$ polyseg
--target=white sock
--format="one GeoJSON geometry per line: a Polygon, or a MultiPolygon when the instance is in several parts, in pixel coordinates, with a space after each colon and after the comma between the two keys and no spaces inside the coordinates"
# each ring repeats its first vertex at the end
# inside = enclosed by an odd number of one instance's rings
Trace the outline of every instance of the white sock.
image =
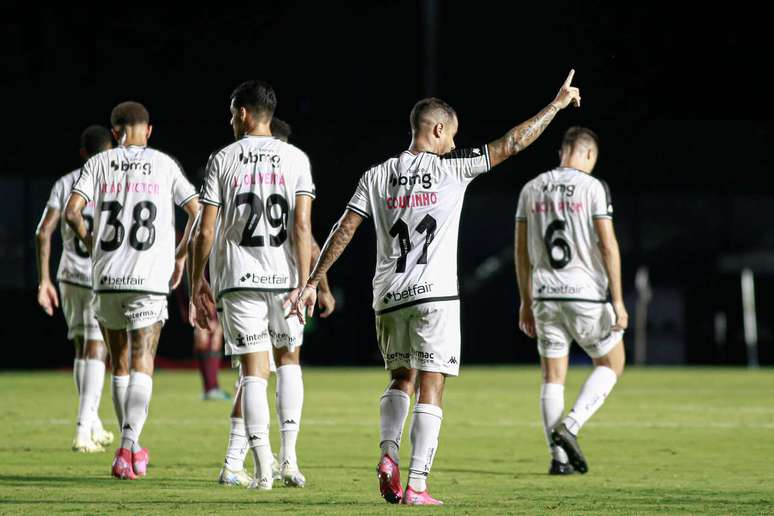
{"type": "Polygon", "coordinates": [[[241,471],[244,467],[244,462],[248,447],[248,442],[244,419],[231,417],[231,430],[229,435],[229,439],[227,451],[224,463],[231,471],[241,471]]]}
{"type": "Polygon", "coordinates": [[[617,376],[613,370],[604,366],[597,366],[582,387],[579,395],[572,409],[563,422],[572,434],[577,435],[580,429],[588,420],[602,405],[617,381],[617,376]]]}
{"type": "Polygon", "coordinates": [[[273,458],[269,438],[269,429],[270,419],[267,395],[267,380],[254,376],[244,376],[242,383],[242,412],[250,447],[253,453],[255,466],[254,475],[256,479],[266,478],[271,479],[273,458]]]}
{"type": "Polygon", "coordinates": [[[86,360],[75,358],[73,365],[73,377],[76,389],[79,398],[82,390],[83,378],[83,371],[85,367],[86,360]]]}
{"type": "Polygon", "coordinates": [[[139,443],[139,439],[148,414],[148,409],[152,393],[152,387],[153,381],[151,376],[147,374],[139,372],[132,372],[130,375],[130,382],[127,390],[124,423],[122,431],[122,438],[121,447],[130,449],[134,452],[140,451],[141,447],[139,443]]]}
{"type": "Polygon", "coordinates": [[[124,418],[124,409],[126,404],[127,390],[129,385],[130,375],[120,376],[113,375],[111,384],[113,404],[117,419],[119,430],[119,432],[122,431],[124,418]]]}
{"type": "Polygon", "coordinates": [[[440,429],[443,416],[443,410],[433,404],[415,404],[410,434],[412,446],[412,453],[409,468],[409,485],[414,491],[421,492],[426,491],[426,481],[438,446],[440,429]]]}
{"type": "Polygon", "coordinates": [[[280,465],[286,463],[297,465],[296,442],[300,426],[303,405],[304,391],[301,367],[297,365],[285,365],[277,368],[276,373],[277,380],[276,389],[276,406],[281,436],[281,442],[279,458],[280,465]]]}
{"type": "Polygon", "coordinates": [[[564,407],[564,384],[544,383],[541,388],[540,404],[545,436],[553,459],[562,463],[568,463],[568,458],[564,449],[558,446],[553,445],[551,439],[551,430],[560,422],[563,415],[564,407]]]}
{"type": "Polygon", "coordinates": [[[78,436],[83,439],[90,439],[94,419],[97,415],[99,395],[99,390],[102,386],[102,382],[104,378],[105,364],[101,360],[91,359],[87,359],[84,367],[78,419],[78,436]]]}
{"type": "Polygon", "coordinates": [[[408,414],[410,405],[410,398],[407,393],[397,389],[388,389],[382,396],[380,402],[380,446],[382,454],[388,454],[395,462],[399,464],[399,449],[406,418],[408,414]]]}

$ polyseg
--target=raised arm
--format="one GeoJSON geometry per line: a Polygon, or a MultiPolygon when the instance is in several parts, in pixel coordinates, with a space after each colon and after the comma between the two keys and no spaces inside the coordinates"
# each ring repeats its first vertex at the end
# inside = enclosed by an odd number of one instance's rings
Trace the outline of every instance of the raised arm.
{"type": "Polygon", "coordinates": [[[60,210],[51,207],[47,207],[36,230],[36,259],[39,281],[37,299],[40,306],[49,316],[53,315],[53,310],[59,306],[57,291],[50,278],[50,257],[51,237],[60,219],[60,210]]]}
{"type": "Polygon", "coordinates": [[[350,209],[347,209],[342,217],[334,226],[322,249],[320,257],[309,278],[299,295],[294,311],[300,314],[305,308],[311,316],[317,297],[316,290],[323,277],[343,252],[351,240],[362,221],[363,217],[350,209]]]}
{"type": "Polygon", "coordinates": [[[621,261],[619,248],[615,234],[612,220],[607,218],[595,218],[594,223],[599,241],[599,246],[603,260],[605,269],[607,273],[612,302],[616,315],[616,322],[614,329],[624,330],[628,325],[628,315],[623,302],[621,274],[621,261]]]}
{"type": "Polygon", "coordinates": [[[565,108],[571,103],[577,107],[580,107],[580,93],[578,88],[571,86],[575,70],[571,70],[555,99],[535,116],[508,131],[503,137],[488,144],[491,167],[495,166],[523,150],[538,138],[560,110],[565,108]]]}

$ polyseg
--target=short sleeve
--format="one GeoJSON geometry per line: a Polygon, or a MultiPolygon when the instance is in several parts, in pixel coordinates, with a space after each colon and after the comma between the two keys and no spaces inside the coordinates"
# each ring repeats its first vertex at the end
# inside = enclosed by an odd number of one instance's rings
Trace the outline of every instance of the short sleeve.
{"type": "Polygon", "coordinates": [[[67,198],[70,192],[65,192],[65,188],[63,178],[56,181],[51,190],[49,198],[46,205],[50,208],[60,211],[64,209],[67,198]]]}
{"type": "Polygon", "coordinates": [[[370,217],[372,213],[372,208],[370,200],[368,185],[368,173],[365,173],[359,181],[352,197],[346,207],[364,217],[370,217]]]}
{"type": "Polygon", "coordinates": [[[299,161],[299,168],[296,185],[295,192],[296,195],[302,195],[311,197],[313,200],[316,196],[316,189],[312,177],[310,160],[303,152],[299,161]]]}
{"type": "Polygon", "coordinates": [[[528,200],[527,185],[521,191],[518,201],[516,215],[516,221],[527,221],[527,210],[528,200]]]}
{"type": "Polygon", "coordinates": [[[176,205],[182,207],[195,198],[199,196],[196,190],[185,175],[181,165],[176,159],[172,158],[173,165],[172,170],[173,181],[172,188],[173,198],[176,205]]]}
{"type": "Polygon", "coordinates": [[[591,213],[593,218],[605,218],[612,219],[613,211],[613,207],[609,187],[605,181],[597,179],[594,183],[593,187],[590,190],[590,199],[589,204],[591,213]]]}
{"type": "Polygon", "coordinates": [[[219,153],[211,155],[206,168],[204,181],[202,187],[200,199],[202,203],[222,207],[222,194],[219,175],[221,166],[222,155],[219,153]]]}
{"type": "Polygon", "coordinates": [[[479,147],[455,150],[440,157],[442,165],[448,169],[462,182],[468,183],[483,173],[489,171],[491,167],[487,144],[479,147]]]}
{"type": "Polygon", "coordinates": [[[94,183],[95,175],[94,168],[96,163],[94,158],[90,158],[82,167],[78,178],[73,187],[72,191],[81,195],[87,202],[94,201],[95,186],[94,183]]]}

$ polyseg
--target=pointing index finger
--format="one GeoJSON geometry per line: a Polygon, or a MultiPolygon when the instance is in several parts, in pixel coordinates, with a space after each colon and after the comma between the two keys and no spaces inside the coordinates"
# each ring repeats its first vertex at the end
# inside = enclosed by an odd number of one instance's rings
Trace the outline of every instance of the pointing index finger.
{"type": "Polygon", "coordinates": [[[571,69],[567,78],[565,81],[564,86],[568,88],[569,88],[573,79],[575,71],[574,69],[571,69]]]}

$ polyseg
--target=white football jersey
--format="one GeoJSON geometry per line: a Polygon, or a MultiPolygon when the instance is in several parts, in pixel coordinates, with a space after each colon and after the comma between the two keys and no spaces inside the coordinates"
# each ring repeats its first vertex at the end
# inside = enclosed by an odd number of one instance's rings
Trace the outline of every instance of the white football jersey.
{"type": "Polygon", "coordinates": [[[527,183],[520,194],[516,217],[516,221],[526,221],[528,233],[528,251],[532,269],[532,295],[534,300],[551,300],[605,302],[608,296],[608,279],[599,247],[597,235],[593,220],[597,218],[612,218],[613,209],[608,187],[603,181],[576,169],[561,167],[544,173],[527,183]]]}
{"type": "MultiPolygon", "coordinates": [[[[73,186],[80,173],[80,169],[71,172],[61,177],[53,186],[47,203],[48,207],[59,211],[61,215],[60,222],[60,230],[63,248],[58,268],[57,279],[60,282],[91,288],[92,284],[92,261],[84,244],[76,237],[75,233],[66,222],[63,214],[73,186]]],[[[93,201],[89,201],[83,209],[82,214],[88,230],[93,231],[93,201]]]]}
{"type": "Polygon", "coordinates": [[[174,205],[183,206],[196,197],[197,193],[185,176],[178,162],[167,154],[149,147],[137,146],[118,147],[98,154],[85,163],[73,191],[94,202],[93,290],[97,292],[114,292],[118,291],[141,292],[166,295],[169,291],[169,284],[174,268],[175,242],[174,205]]]}
{"type": "Polygon", "coordinates": [[[250,290],[269,292],[288,292],[298,285],[296,263],[294,226],[296,195],[315,197],[315,187],[312,180],[310,162],[305,153],[293,145],[269,136],[247,135],[213,155],[208,164],[205,181],[202,190],[202,202],[220,207],[214,253],[209,257],[217,260],[217,275],[210,278],[218,298],[229,291],[250,290]]]}
{"type": "Polygon", "coordinates": [[[368,170],[361,178],[347,208],[361,215],[373,218],[377,237],[377,261],[373,284],[373,307],[377,315],[418,303],[458,299],[457,258],[458,231],[465,191],[473,178],[491,169],[487,146],[477,148],[457,150],[442,156],[425,152],[416,154],[406,151],[368,170]]]}

